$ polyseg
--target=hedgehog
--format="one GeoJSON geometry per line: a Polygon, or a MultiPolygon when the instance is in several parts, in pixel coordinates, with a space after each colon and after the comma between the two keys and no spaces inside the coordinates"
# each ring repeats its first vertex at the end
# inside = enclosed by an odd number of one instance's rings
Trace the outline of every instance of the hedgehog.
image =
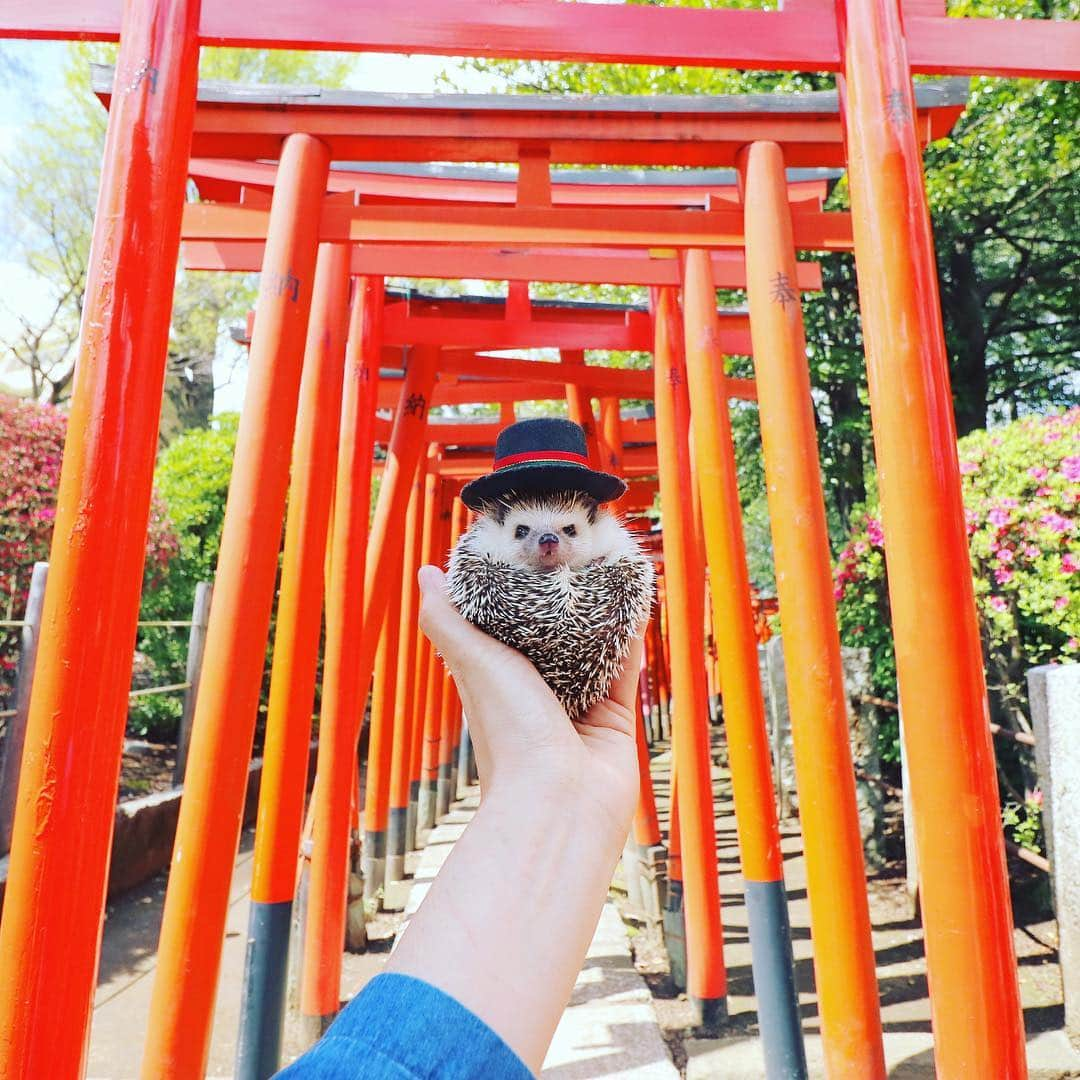
{"type": "Polygon", "coordinates": [[[511,490],[478,504],[478,517],[450,554],[448,580],[450,600],[464,617],[490,635],[523,653],[535,666],[573,721],[607,696],[627,657],[634,637],[646,620],[653,600],[653,565],[616,517],[585,492],[573,490],[545,492],[511,490]]]}

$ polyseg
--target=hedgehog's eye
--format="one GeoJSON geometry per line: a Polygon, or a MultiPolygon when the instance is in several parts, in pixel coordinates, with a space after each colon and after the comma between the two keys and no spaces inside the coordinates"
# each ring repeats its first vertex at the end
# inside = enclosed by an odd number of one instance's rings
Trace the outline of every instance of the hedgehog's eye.
{"type": "Polygon", "coordinates": [[[573,525],[568,525],[562,530],[565,535],[569,537],[576,537],[576,527],[573,525]]]}
{"type": "Polygon", "coordinates": [[[528,536],[530,530],[527,525],[521,524],[516,527],[515,532],[515,539],[523,539],[528,536]]]}

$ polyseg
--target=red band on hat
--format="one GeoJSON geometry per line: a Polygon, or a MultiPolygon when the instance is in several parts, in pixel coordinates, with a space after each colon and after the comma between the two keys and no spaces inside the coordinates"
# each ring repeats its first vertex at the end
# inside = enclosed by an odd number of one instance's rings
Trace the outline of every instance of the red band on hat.
{"type": "Polygon", "coordinates": [[[493,467],[496,471],[517,464],[527,462],[544,462],[549,461],[553,463],[568,462],[588,467],[588,459],[583,455],[571,452],[553,451],[535,451],[511,455],[495,460],[493,467]]]}

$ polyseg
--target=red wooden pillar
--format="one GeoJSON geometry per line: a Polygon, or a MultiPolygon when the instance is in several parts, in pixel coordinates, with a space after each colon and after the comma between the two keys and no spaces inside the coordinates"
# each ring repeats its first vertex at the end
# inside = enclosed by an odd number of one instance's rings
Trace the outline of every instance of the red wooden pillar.
{"type": "Polygon", "coordinates": [[[124,6],[116,79],[119,90],[112,102],[90,260],[80,351],[60,482],[42,627],[19,784],[0,943],[0,1075],[14,1077],[81,1076],[96,977],[108,864],[141,589],[172,297],[195,101],[198,54],[199,0],[148,0],[124,6]]]}
{"type": "Polygon", "coordinates": [[[835,607],[829,546],[799,294],[795,287],[795,254],[783,156],[777,144],[754,143],[739,155],[745,196],[747,279],[763,450],[776,571],[808,883],[817,990],[829,1077],[868,1080],[885,1075],[876,980],[835,607]]]}
{"type": "MultiPolygon", "coordinates": [[[[324,775],[338,773],[332,759],[343,754],[351,763],[356,753],[352,730],[363,713],[368,687],[360,678],[359,657],[363,647],[364,585],[369,524],[375,417],[382,341],[383,284],[380,278],[359,277],[354,280],[347,345],[332,527],[328,555],[326,602],[326,636],[320,721],[320,767],[324,775]]],[[[340,772],[347,777],[352,766],[341,765],[340,772]]],[[[316,786],[312,806],[320,804],[316,786]]],[[[318,957],[307,958],[317,964],[318,957]]]]}
{"type": "Polygon", "coordinates": [[[405,527],[401,581],[402,592],[399,624],[394,697],[394,721],[391,759],[389,812],[386,827],[386,863],[384,879],[387,884],[404,879],[410,799],[410,774],[412,741],[416,727],[423,722],[415,710],[415,670],[417,654],[417,619],[419,604],[417,573],[420,564],[425,515],[428,511],[425,497],[433,446],[429,446],[426,458],[421,457],[412,486],[405,527]]]}
{"type": "MultiPolygon", "coordinates": [[[[567,383],[565,389],[569,418],[582,427],[585,435],[590,465],[595,468],[602,468],[602,459],[598,434],[591,398],[586,389],[580,385],[567,383]]],[[[581,367],[585,366],[584,350],[561,350],[561,361],[567,364],[581,367]]]]}
{"type": "Polygon", "coordinates": [[[919,860],[920,885],[938,1075],[946,1080],[972,1076],[1025,1076],[1025,1041],[1014,954],[1011,913],[982,658],[967,547],[947,358],[942,329],[934,247],[924,187],[913,91],[899,4],[892,0],[849,0],[842,35],[851,205],[899,684],[919,860]]]}
{"type": "MultiPolygon", "coordinates": [[[[437,682],[433,675],[436,669],[434,652],[429,641],[416,625],[413,630],[419,635],[415,677],[416,681],[417,723],[414,729],[411,751],[411,774],[416,778],[418,806],[414,839],[417,847],[423,842],[434,823],[437,795],[437,762],[439,730],[434,719],[441,705],[437,682]]],[[[441,535],[443,526],[441,518],[442,483],[438,471],[439,451],[436,456],[426,490],[424,528],[421,558],[422,566],[440,562],[441,535]]]]}
{"type": "Polygon", "coordinates": [[[244,1080],[263,1080],[278,1070],[287,977],[288,946],[306,787],[323,606],[324,571],[340,413],[349,297],[349,246],[323,243],[319,248],[301,384],[277,618],[255,842],[246,960],[237,1054],[237,1075],[244,1080]]]}
{"type": "Polygon", "coordinates": [[[719,330],[709,254],[705,250],[688,251],[685,264],[683,307],[688,378],[692,403],[695,455],[712,605],[711,633],[716,635],[715,653],[720,661],[724,724],[729,757],[752,954],[752,964],[767,1076],[778,1079],[807,1075],[798,1008],[780,840],[771,775],[771,765],[747,567],[723,357],[718,348],[719,330]]]}
{"type": "MultiPolygon", "coordinates": [[[[440,729],[435,815],[437,820],[447,813],[453,798],[452,775],[456,749],[456,731],[460,710],[453,681],[446,666],[436,656],[433,673],[433,680],[440,699],[439,715],[440,729]]],[[[449,483],[444,481],[440,500],[441,542],[436,557],[437,565],[446,565],[449,553],[459,538],[464,515],[456,515],[454,511],[455,492],[449,483]]]]}
{"type": "MultiPolygon", "coordinates": [[[[385,883],[387,842],[397,699],[397,687],[401,598],[391,594],[381,630],[374,665],[374,675],[371,699],[364,810],[364,833],[362,849],[362,867],[364,900],[376,902],[385,883]]],[[[387,582],[396,581],[400,575],[400,567],[387,567],[387,582]]],[[[320,1008],[316,1015],[325,1015],[320,1008]]]]}
{"type": "MultiPolygon", "coordinates": [[[[323,1023],[328,1024],[339,1010],[340,971],[346,912],[349,838],[349,809],[362,711],[349,716],[343,716],[326,739],[321,732],[317,769],[318,780],[313,800],[313,843],[304,967],[317,962],[320,974],[318,1001],[323,1023]]],[[[428,409],[439,355],[437,348],[421,347],[411,352],[397,408],[369,541],[365,572],[363,632],[354,662],[356,682],[365,692],[370,682],[380,632],[390,596],[397,586],[406,511],[413,476],[424,445],[428,409]]],[[[303,1009],[308,1016],[316,1004],[309,998],[303,1009]]],[[[365,830],[370,827],[365,809],[365,830]]]]}
{"type": "Polygon", "coordinates": [[[689,453],[689,405],[675,291],[669,287],[657,290],[654,360],[657,448],[664,533],[664,556],[667,588],[675,738],[674,755],[678,772],[687,944],[688,992],[706,1029],[716,1027],[726,1014],[726,974],[724,966],[711,779],[711,763],[703,657],[703,572],[698,553],[690,494],[689,453]]]}
{"type": "Polygon", "coordinates": [[[250,355],[250,372],[234,459],[181,807],[166,897],[142,1076],[156,1080],[202,1074],[208,1053],[230,885],[239,838],[277,570],[306,331],[318,243],[317,228],[329,165],[328,146],[310,136],[295,133],[285,141],[272,204],[250,355]]]}

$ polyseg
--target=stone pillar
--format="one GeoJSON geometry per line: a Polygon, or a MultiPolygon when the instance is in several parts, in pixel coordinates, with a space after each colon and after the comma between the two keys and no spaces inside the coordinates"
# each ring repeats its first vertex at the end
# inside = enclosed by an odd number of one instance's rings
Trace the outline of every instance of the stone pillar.
{"type": "MultiPolygon", "coordinates": [[[[856,793],[865,858],[869,869],[880,867],[884,862],[883,839],[883,819],[884,801],[882,788],[875,782],[880,776],[880,764],[877,747],[878,714],[876,708],[861,700],[869,691],[870,657],[866,648],[842,647],[841,651],[848,708],[848,718],[853,760],[856,771],[856,793]]],[[[773,757],[773,778],[777,789],[779,810],[782,818],[798,812],[799,803],[795,780],[793,753],[782,638],[774,636],[760,651],[762,679],[766,694],[768,728],[773,757]]]]}
{"type": "Polygon", "coordinates": [[[1066,1032],[1074,1039],[1080,1036],[1080,741],[1076,738],[1080,719],[1080,664],[1039,666],[1027,672],[1031,713],[1036,743],[1036,762],[1043,799],[1043,815],[1048,856],[1051,864],[1052,895],[1058,922],[1060,963],[1063,982],[1066,1032]]]}

